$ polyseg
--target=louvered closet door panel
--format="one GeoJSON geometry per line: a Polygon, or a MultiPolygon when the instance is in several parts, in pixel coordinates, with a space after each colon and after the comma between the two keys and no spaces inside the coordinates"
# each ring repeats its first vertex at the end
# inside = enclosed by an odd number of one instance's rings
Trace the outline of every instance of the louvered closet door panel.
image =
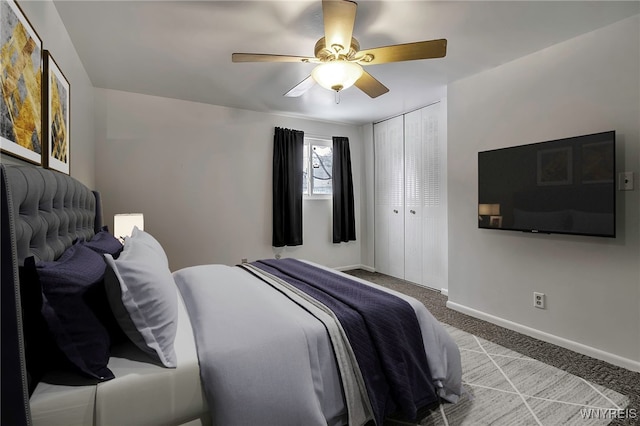
{"type": "Polygon", "coordinates": [[[404,278],[404,217],[403,213],[404,197],[404,167],[403,144],[404,137],[403,118],[400,116],[375,125],[374,130],[376,207],[375,216],[375,251],[376,269],[380,272],[400,278],[404,278]]]}
{"type": "Polygon", "coordinates": [[[422,271],[423,285],[438,289],[447,288],[447,256],[448,246],[447,241],[446,192],[446,135],[445,106],[442,102],[422,108],[422,140],[423,154],[422,158],[424,170],[422,204],[423,215],[422,220],[422,240],[423,258],[422,271]]]}
{"type": "Polygon", "coordinates": [[[379,273],[389,274],[389,227],[391,206],[391,202],[388,185],[389,181],[390,157],[388,153],[389,149],[388,134],[387,136],[388,122],[382,122],[374,125],[374,155],[375,161],[374,174],[375,202],[374,221],[375,245],[374,249],[375,257],[375,268],[379,273]]]}
{"type": "Polygon", "coordinates": [[[422,236],[423,188],[424,175],[423,170],[422,125],[422,113],[420,109],[405,115],[404,125],[405,137],[405,206],[404,210],[405,224],[405,279],[415,283],[422,284],[422,248],[423,240],[422,236]]]}
{"type": "Polygon", "coordinates": [[[389,154],[390,160],[389,193],[391,200],[391,208],[389,226],[389,275],[402,279],[404,279],[404,260],[405,256],[404,247],[405,232],[404,231],[404,217],[403,213],[404,201],[404,127],[403,123],[405,119],[401,116],[389,120],[389,154]]]}

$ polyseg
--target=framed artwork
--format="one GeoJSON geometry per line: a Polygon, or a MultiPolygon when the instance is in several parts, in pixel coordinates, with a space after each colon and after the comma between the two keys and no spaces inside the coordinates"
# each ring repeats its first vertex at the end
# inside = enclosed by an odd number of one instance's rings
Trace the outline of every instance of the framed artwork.
{"type": "Polygon", "coordinates": [[[615,174],[613,168],[614,162],[614,149],[613,142],[609,141],[586,144],[582,145],[582,183],[611,183],[615,174]]]}
{"type": "Polygon", "coordinates": [[[38,165],[43,162],[42,111],[42,42],[15,0],[0,0],[0,53],[1,57],[0,84],[1,91],[0,112],[0,148],[2,152],[38,165]]]}
{"type": "Polygon", "coordinates": [[[572,147],[565,147],[537,151],[537,183],[539,186],[554,185],[567,185],[572,183],[573,177],[573,170],[572,147]]]}
{"type": "Polygon", "coordinates": [[[502,226],[502,216],[490,216],[490,227],[495,228],[501,228],[502,226]]]}
{"type": "Polygon", "coordinates": [[[46,80],[43,85],[45,97],[43,115],[45,119],[44,127],[46,155],[44,159],[45,167],[67,174],[70,172],[70,140],[69,136],[70,126],[70,84],[54,60],[49,51],[44,50],[44,73],[46,80]]]}

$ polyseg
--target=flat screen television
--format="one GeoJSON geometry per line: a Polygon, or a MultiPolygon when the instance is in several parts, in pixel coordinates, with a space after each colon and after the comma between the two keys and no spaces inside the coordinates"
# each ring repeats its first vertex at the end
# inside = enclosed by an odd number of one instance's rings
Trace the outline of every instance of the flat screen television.
{"type": "Polygon", "coordinates": [[[539,233],[571,234],[614,238],[616,236],[615,131],[598,133],[487,151],[478,152],[478,228],[496,229],[539,233]]]}

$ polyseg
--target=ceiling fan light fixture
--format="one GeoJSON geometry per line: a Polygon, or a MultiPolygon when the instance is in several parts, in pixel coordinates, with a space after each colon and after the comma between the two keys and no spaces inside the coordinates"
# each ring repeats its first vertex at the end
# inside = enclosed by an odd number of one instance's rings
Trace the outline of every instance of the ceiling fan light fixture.
{"type": "Polygon", "coordinates": [[[363,68],[357,63],[340,60],[341,61],[332,61],[320,64],[313,70],[311,74],[314,80],[321,86],[327,89],[338,92],[352,86],[363,74],[363,68]]]}

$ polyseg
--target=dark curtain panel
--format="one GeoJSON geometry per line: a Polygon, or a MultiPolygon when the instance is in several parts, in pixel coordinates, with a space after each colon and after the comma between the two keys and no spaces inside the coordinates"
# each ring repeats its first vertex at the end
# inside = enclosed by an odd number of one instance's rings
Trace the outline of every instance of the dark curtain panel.
{"type": "Polygon", "coordinates": [[[354,198],[351,161],[348,137],[333,137],[333,165],[332,169],[333,201],[333,243],[347,242],[352,240],[356,240],[355,221],[354,198]]]}
{"type": "Polygon", "coordinates": [[[303,165],[304,132],[276,127],[274,138],[273,171],[273,225],[272,246],[277,247],[302,245],[303,241],[302,234],[302,199],[303,165]]]}

